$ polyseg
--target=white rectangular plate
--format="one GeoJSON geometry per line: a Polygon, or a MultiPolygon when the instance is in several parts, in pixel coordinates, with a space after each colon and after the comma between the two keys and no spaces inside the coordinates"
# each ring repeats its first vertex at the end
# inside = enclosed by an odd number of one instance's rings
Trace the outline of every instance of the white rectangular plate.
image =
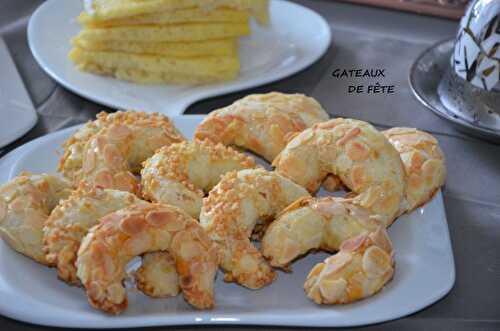
{"type": "MultiPolygon", "coordinates": [[[[313,266],[327,256],[323,253],[311,254],[294,263],[292,274],[279,272],[278,279],[268,287],[255,291],[248,290],[234,284],[226,284],[219,273],[216,283],[216,308],[209,311],[194,310],[181,297],[166,299],[151,299],[134,290],[129,291],[129,306],[123,315],[115,316],[106,315],[90,307],[82,289],[70,287],[57,279],[55,270],[44,267],[16,253],[1,241],[0,250],[0,313],[12,318],[37,324],[65,327],[104,328],[197,324],[236,324],[306,326],[355,326],[392,320],[415,312],[437,301],[449,292],[455,282],[455,271],[452,251],[442,197],[440,191],[432,201],[410,214],[402,217],[388,230],[396,251],[396,272],[394,280],[379,294],[357,303],[343,306],[318,306],[306,298],[302,288],[306,275],[313,266]]],[[[44,172],[55,173],[58,159],[56,151],[63,142],[77,128],[70,128],[35,140],[15,150],[0,161],[0,184],[24,170],[37,173],[44,172]]],[[[197,124],[202,120],[203,116],[186,116],[173,119],[176,125],[187,137],[191,137],[197,124]]]]}

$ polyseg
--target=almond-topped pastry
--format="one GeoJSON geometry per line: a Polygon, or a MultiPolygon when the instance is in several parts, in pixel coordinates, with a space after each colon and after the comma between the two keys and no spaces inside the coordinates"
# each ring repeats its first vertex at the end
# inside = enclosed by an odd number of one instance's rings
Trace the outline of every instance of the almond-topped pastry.
{"type": "Polygon", "coordinates": [[[338,118],[317,125],[304,131],[293,138],[273,163],[278,173],[305,187],[311,192],[316,192],[326,177],[331,175],[350,191],[347,197],[308,198],[297,201],[286,209],[269,227],[262,240],[263,255],[276,267],[286,268],[293,260],[315,249],[321,249],[331,252],[339,251],[345,242],[356,236],[374,232],[378,229],[390,226],[399,215],[405,192],[405,174],[399,153],[391,144],[384,135],[368,123],[359,120],[338,118]]]}
{"type": "Polygon", "coordinates": [[[93,187],[82,183],[77,190],[73,191],[69,197],[58,204],[51,213],[45,223],[43,241],[47,260],[50,265],[57,267],[58,277],[62,280],[73,285],[79,285],[79,281],[76,275],[76,269],[75,262],[77,257],[77,253],[83,238],[88,233],[89,229],[98,224],[99,219],[110,213],[135,204],[146,204],[147,202],[141,200],[134,195],[130,193],[122,191],[93,187]]]}
{"type": "Polygon", "coordinates": [[[208,141],[186,141],[165,147],[159,150],[149,159],[144,163],[144,167],[141,172],[142,178],[142,193],[144,197],[152,201],[170,204],[179,207],[195,218],[199,218],[203,198],[220,180],[222,175],[230,171],[258,167],[252,158],[229,147],[208,141]]]}
{"type": "Polygon", "coordinates": [[[175,127],[168,117],[155,113],[148,113],[132,111],[120,112],[109,114],[103,112],[97,115],[97,120],[88,123],[80,129],[64,143],[64,153],[59,164],[59,171],[72,181],[75,187],[83,180],[92,185],[96,185],[105,188],[125,190],[135,193],[139,192],[139,183],[134,175],[140,172],[142,162],[153,155],[158,148],[175,143],[183,141],[184,137],[175,127]]]}
{"type": "Polygon", "coordinates": [[[175,262],[181,288],[186,301],[194,307],[200,309],[206,309],[214,307],[214,279],[218,265],[218,256],[216,248],[197,221],[176,207],[158,204],[132,206],[110,214],[101,219],[98,225],[92,228],[85,237],[80,247],[76,263],[78,276],[86,290],[90,304],[96,308],[112,314],[118,314],[127,308],[127,294],[122,282],[125,277],[125,266],[135,257],[147,253],[166,251],[170,253],[175,262]]]}
{"type": "MultiPolygon", "coordinates": [[[[69,284],[79,286],[80,282],[77,276],[76,262],[78,250],[84,237],[92,227],[98,224],[100,219],[108,214],[133,205],[145,205],[149,203],[128,192],[94,187],[82,183],[77,190],[73,191],[67,199],[61,200],[44,223],[43,247],[48,265],[56,267],[59,278],[69,284]]],[[[168,252],[145,253],[141,267],[135,275],[137,281],[138,289],[147,295],[155,297],[171,296],[178,294],[178,276],[175,270],[175,264],[168,252]]]]}
{"type": "Polygon", "coordinates": [[[223,257],[221,266],[225,273],[225,280],[236,282],[246,287],[253,289],[261,288],[274,280],[275,274],[259,252],[249,240],[258,221],[271,220],[283,209],[297,199],[309,195],[305,189],[275,172],[270,172],[263,169],[246,169],[238,172],[231,172],[225,175],[204,200],[200,218],[200,223],[210,237],[218,246],[223,257]]]}
{"type": "Polygon", "coordinates": [[[328,120],[329,116],[316,100],[301,94],[286,94],[274,92],[266,94],[256,94],[245,97],[224,108],[216,110],[209,114],[197,128],[195,134],[196,139],[207,139],[227,145],[232,145],[249,150],[271,162],[286,145],[291,137],[317,123],[328,120]]]}
{"type": "Polygon", "coordinates": [[[289,263],[312,250],[319,249],[337,253],[316,266],[310,273],[305,284],[307,295],[318,304],[349,303],[375,294],[391,279],[394,272],[393,250],[384,229],[392,224],[396,217],[428,201],[443,184],[446,173],[443,154],[435,138],[420,130],[405,128],[395,128],[381,133],[367,123],[357,120],[340,118],[318,124],[294,137],[273,162],[277,172],[314,192],[326,181],[329,190],[335,190],[341,185],[350,191],[346,197],[303,198],[286,208],[268,228],[262,240],[262,252],[272,266],[288,269],[289,263]]]}
{"type": "Polygon", "coordinates": [[[406,204],[401,211],[402,213],[411,211],[429,201],[445,182],[446,174],[445,158],[437,140],[431,134],[412,128],[393,128],[383,132],[383,133],[400,154],[406,173],[406,204]]]}
{"type": "Polygon", "coordinates": [[[44,253],[42,244],[43,232],[43,227],[50,213],[57,205],[61,199],[65,199],[70,193],[70,184],[66,181],[57,177],[45,174],[38,175],[27,173],[21,173],[21,174],[0,187],[0,235],[12,248],[42,264],[49,264],[44,253]]]}
{"type": "Polygon", "coordinates": [[[330,197],[323,198],[304,198],[287,207],[268,228],[262,240],[262,253],[269,261],[272,266],[290,270],[289,264],[297,258],[310,252],[319,249],[330,252],[335,252],[339,250],[343,242],[361,234],[373,232],[380,227],[386,226],[376,215],[372,215],[366,210],[349,199],[330,197]]]}
{"type": "Polygon", "coordinates": [[[345,304],[369,297],[380,291],[387,282],[391,280],[394,274],[394,255],[391,242],[383,227],[369,234],[362,234],[343,243],[338,253],[328,258],[323,262],[316,265],[311,271],[307,277],[304,288],[308,297],[318,304],[345,304]]]}
{"type": "Polygon", "coordinates": [[[404,194],[405,175],[399,153],[390,143],[385,136],[368,123],[359,120],[338,118],[317,125],[304,131],[291,140],[285,148],[273,162],[277,172],[284,176],[305,187],[311,192],[317,191],[324,180],[328,175],[335,175],[351,192],[349,201],[364,209],[374,218],[380,219],[383,224],[390,225],[398,214],[404,194]]]}
{"type": "Polygon", "coordinates": [[[65,199],[70,193],[70,184],[66,181],[57,177],[45,174],[36,175],[24,172],[10,181],[0,187],[0,236],[14,249],[20,253],[25,255],[42,264],[49,264],[43,251],[43,227],[50,213],[57,205],[61,199],[65,199]]]}

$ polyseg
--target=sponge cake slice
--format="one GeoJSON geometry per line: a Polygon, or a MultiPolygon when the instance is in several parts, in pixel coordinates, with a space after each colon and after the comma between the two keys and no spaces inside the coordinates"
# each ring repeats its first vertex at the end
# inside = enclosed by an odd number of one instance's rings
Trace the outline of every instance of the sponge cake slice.
{"type": "Polygon", "coordinates": [[[196,7],[206,11],[217,8],[227,8],[250,12],[257,20],[261,24],[267,24],[269,20],[268,4],[268,0],[85,0],[85,5],[87,13],[92,16],[95,21],[104,21],[114,19],[161,12],[182,9],[192,8],[196,7]]]}
{"type": "Polygon", "coordinates": [[[152,55],[125,54],[118,52],[110,52],[92,51],[84,50],[78,47],[74,47],[69,54],[70,59],[77,64],[92,63],[109,70],[124,69],[135,69],[141,71],[167,74],[172,73],[188,76],[190,75],[204,77],[211,77],[215,80],[219,77],[223,79],[228,76],[228,73],[236,76],[240,68],[239,58],[235,56],[213,57],[175,58],[152,55]]]}
{"type": "Polygon", "coordinates": [[[238,72],[222,72],[215,76],[204,76],[189,74],[183,74],[176,72],[170,72],[166,71],[160,72],[154,72],[130,68],[117,67],[109,68],[90,62],[76,64],[77,68],[83,71],[99,75],[110,76],[122,80],[143,84],[181,84],[188,85],[205,84],[236,79],[238,72]]]}
{"type": "Polygon", "coordinates": [[[161,25],[187,23],[241,23],[246,24],[249,20],[249,16],[248,12],[229,9],[217,9],[209,11],[205,11],[197,8],[186,9],[156,13],[146,14],[130,17],[121,18],[103,21],[97,20],[86,12],[82,12],[78,19],[83,26],[93,28],[122,26],[145,25],[161,25]]]}
{"type": "Polygon", "coordinates": [[[121,41],[110,40],[106,41],[94,41],[79,37],[72,38],[72,44],[86,50],[97,51],[104,51],[119,52],[137,54],[147,54],[160,55],[172,57],[192,57],[215,56],[236,56],[238,51],[238,40],[234,38],[227,39],[193,42],[159,42],[121,41]]]}
{"type": "Polygon", "coordinates": [[[212,23],[203,24],[198,23],[194,24],[166,25],[154,25],[127,27],[99,28],[91,28],[82,30],[79,35],[83,39],[94,41],[105,41],[109,40],[130,41],[157,42],[188,42],[230,38],[245,36],[250,34],[250,28],[248,24],[212,23]]]}

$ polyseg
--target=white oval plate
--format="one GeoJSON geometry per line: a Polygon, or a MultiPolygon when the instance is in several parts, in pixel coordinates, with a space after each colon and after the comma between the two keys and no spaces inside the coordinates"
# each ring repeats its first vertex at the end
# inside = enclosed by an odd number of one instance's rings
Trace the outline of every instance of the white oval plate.
{"type": "Polygon", "coordinates": [[[240,76],[236,80],[218,84],[194,86],[158,85],[140,85],[80,72],[67,57],[70,47],[70,39],[80,31],[76,18],[82,10],[82,1],[50,0],[43,3],[31,17],[28,27],[28,39],[31,50],[35,58],[44,70],[59,83],[77,94],[101,104],[114,108],[161,112],[168,115],[178,115],[185,111],[188,106],[199,100],[266,84],[287,77],[304,69],[319,59],[327,50],[331,42],[331,32],[328,23],[318,14],[302,6],[282,0],[271,0],[270,8],[271,14],[271,25],[263,28],[252,23],[252,35],[242,39],[240,48],[242,67],[240,76]]]}
{"type": "MultiPolygon", "coordinates": [[[[431,201],[411,214],[403,216],[388,230],[396,251],[396,272],[394,278],[381,293],[357,303],[343,306],[319,306],[307,299],[302,288],[306,275],[314,265],[325,258],[327,253],[310,254],[294,263],[292,273],[279,273],[277,280],[268,287],[254,291],[223,282],[222,275],[218,275],[215,288],[216,294],[216,308],[209,311],[194,310],[180,296],[168,299],[151,299],[135,291],[129,290],[129,308],[120,316],[109,316],[90,307],[82,289],[68,286],[57,279],[55,270],[44,267],[15,252],[0,240],[0,313],[12,318],[32,323],[60,327],[98,328],[138,327],[168,325],[243,324],[261,325],[345,327],[377,323],[402,317],[414,313],[437,301],[449,292],[455,282],[455,267],[441,192],[431,201]]],[[[37,139],[13,151],[0,161],[0,184],[24,170],[37,173],[44,172],[54,173],[57,166],[58,156],[55,151],[77,128],[70,128],[37,139]]],[[[174,122],[186,137],[192,137],[196,125],[202,120],[202,116],[173,117],[174,122]]]]}

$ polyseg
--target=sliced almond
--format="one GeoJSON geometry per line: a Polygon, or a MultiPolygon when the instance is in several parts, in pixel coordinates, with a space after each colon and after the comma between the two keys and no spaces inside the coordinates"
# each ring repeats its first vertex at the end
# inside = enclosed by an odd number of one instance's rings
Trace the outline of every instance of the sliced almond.
{"type": "Polygon", "coordinates": [[[109,144],[104,147],[103,154],[106,165],[112,168],[123,161],[119,151],[115,145],[109,144]]]}
{"type": "Polygon", "coordinates": [[[381,277],[391,269],[391,259],[389,255],[385,251],[380,248],[376,246],[370,246],[365,252],[362,259],[362,265],[363,269],[369,278],[376,278],[381,277]]]}
{"type": "Polygon", "coordinates": [[[146,223],[145,219],[141,216],[137,215],[131,215],[131,216],[124,218],[120,223],[120,229],[125,233],[129,235],[134,235],[139,233],[146,229],[147,224],[146,223]]]}
{"type": "Polygon", "coordinates": [[[148,250],[150,246],[150,242],[147,237],[139,235],[136,235],[127,240],[124,244],[124,248],[127,250],[127,254],[128,254],[132,256],[137,256],[142,254],[148,250]]]}
{"type": "Polygon", "coordinates": [[[393,250],[392,244],[387,233],[387,232],[384,227],[379,227],[377,230],[369,235],[372,241],[378,246],[384,250],[388,253],[391,254],[393,250]]]}
{"type": "Polygon", "coordinates": [[[175,217],[169,217],[169,218],[164,221],[166,221],[165,228],[167,231],[174,232],[182,231],[186,226],[186,221],[183,217],[179,216],[175,217]]]}
{"type": "Polygon", "coordinates": [[[327,278],[331,279],[336,278],[339,273],[353,260],[351,254],[341,251],[340,252],[331,257],[327,258],[325,261],[325,266],[321,274],[321,278],[327,278]]]}
{"type": "Polygon", "coordinates": [[[331,280],[327,279],[323,279],[319,281],[319,289],[324,300],[324,303],[336,303],[341,301],[346,296],[347,284],[348,284],[346,280],[342,278],[338,279],[331,280]]]}
{"type": "Polygon", "coordinates": [[[13,211],[17,212],[21,212],[23,211],[28,207],[29,199],[25,199],[27,198],[25,196],[21,196],[16,198],[10,203],[10,207],[13,211]]]}
{"type": "Polygon", "coordinates": [[[109,139],[113,140],[114,141],[120,141],[127,138],[128,136],[132,134],[132,132],[129,127],[125,126],[127,125],[116,124],[109,128],[108,135],[109,139]]]}
{"type": "Polygon", "coordinates": [[[367,238],[368,238],[366,234],[362,234],[350,239],[343,242],[340,247],[341,251],[345,251],[352,252],[357,250],[366,242],[367,238]]]}
{"type": "Polygon", "coordinates": [[[346,146],[346,153],[349,158],[354,161],[363,161],[367,159],[369,155],[369,148],[364,144],[357,141],[350,141],[346,146]]]}
{"type": "Polygon", "coordinates": [[[341,146],[345,145],[348,141],[354,138],[361,133],[361,129],[357,127],[355,127],[350,129],[349,129],[342,138],[339,139],[336,144],[337,146],[341,146]]]}
{"type": "Polygon", "coordinates": [[[308,279],[314,277],[318,276],[324,268],[325,267],[325,263],[318,263],[312,268],[307,277],[308,279]]]}
{"type": "Polygon", "coordinates": [[[312,208],[317,211],[324,216],[328,218],[330,218],[334,216],[342,216],[347,214],[348,213],[346,208],[345,208],[344,204],[339,201],[324,200],[320,200],[319,202],[312,204],[312,208]]]}
{"type": "Polygon", "coordinates": [[[200,245],[197,242],[193,241],[188,241],[183,243],[182,242],[179,253],[182,258],[187,261],[191,260],[198,256],[202,255],[202,249],[200,245]]]}
{"type": "Polygon", "coordinates": [[[138,191],[139,184],[138,183],[136,178],[133,174],[128,171],[118,172],[114,177],[114,188],[118,190],[134,193],[138,191]]]}
{"type": "Polygon", "coordinates": [[[123,286],[119,284],[115,283],[109,286],[108,286],[106,290],[108,295],[108,300],[115,304],[119,304],[123,302],[125,300],[126,296],[126,292],[123,286]]]}
{"type": "Polygon", "coordinates": [[[171,221],[171,220],[180,217],[174,213],[175,212],[165,210],[161,210],[159,211],[155,211],[149,212],[146,216],[146,221],[151,225],[154,227],[160,227],[165,225],[171,221]]]}
{"type": "Polygon", "coordinates": [[[95,169],[96,163],[96,155],[94,150],[90,149],[91,150],[88,150],[82,166],[82,168],[83,172],[87,174],[91,172],[95,169]]]}
{"type": "Polygon", "coordinates": [[[87,287],[86,285],[86,290],[89,297],[93,298],[93,300],[98,301],[98,302],[103,300],[104,298],[104,292],[102,288],[98,282],[94,281],[95,282],[91,282],[87,287]]]}

